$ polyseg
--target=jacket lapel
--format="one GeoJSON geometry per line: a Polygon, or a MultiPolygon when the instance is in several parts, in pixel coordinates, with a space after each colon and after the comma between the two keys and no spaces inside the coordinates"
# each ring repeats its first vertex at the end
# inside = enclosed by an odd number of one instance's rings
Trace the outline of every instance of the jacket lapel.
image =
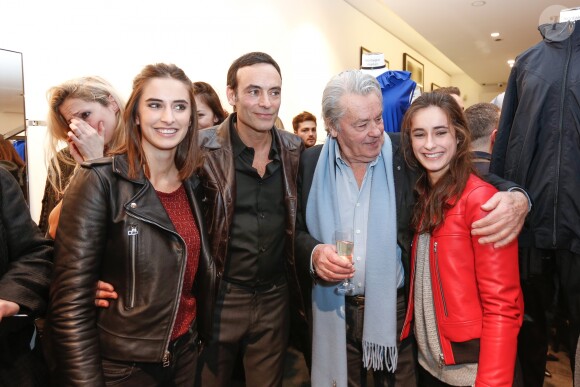
{"type": "Polygon", "coordinates": [[[141,170],[138,177],[133,179],[128,176],[128,166],[125,154],[113,157],[113,169],[119,177],[131,183],[131,191],[126,194],[130,199],[122,204],[125,210],[128,215],[149,223],[153,223],[167,230],[175,233],[176,231],[153,187],[141,170]]]}

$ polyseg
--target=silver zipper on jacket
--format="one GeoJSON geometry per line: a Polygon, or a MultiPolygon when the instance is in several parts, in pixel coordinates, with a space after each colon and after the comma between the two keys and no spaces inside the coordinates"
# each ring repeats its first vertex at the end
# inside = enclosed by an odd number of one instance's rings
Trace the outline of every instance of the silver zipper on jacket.
{"type": "Polygon", "coordinates": [[[137,225],[132,224],[127,234],[129,238],[130,260],[130,281],[128,303],[127,308],[130,309],[134,308],[135,301],[136,285],[136,258],[137,240],[137,236],[139,233],[137,229],[137,225]]]}
{"type": "Polygon", "coordinates": [[[175,322],[178,311],[178,306],[183,285],[183,278],[186,265],[187,257],[187,247],[182,237],[177,233],[163,226],[158,223],[154,222],[149,219],[142,218],[132,213],[127,213],[127,215],[134,218],[142,221],[148,223],[152,224],[178,237],[181,241],[184,247],[184,255],[182,255],[182,264],[181,266],[179,280],[177,288],[177,293],[174,298],[175,302],[174,307],[174,311],[171,322],[169,331],[166,336],[166,340],[164,346],[165,347],[162,359],[162,364],[164,368],[170,366],[171,358],[171,354],[168,350],[171,336],[175,322]]]}
{"type": "Polygon", "coordinates": [[[558,148],[558,153],[556,159],[557,166],[556,169],[556,180],[554,196],[553,219],[553,247],[557,247],[557,213],[559,189],[560,168],[561,162],[563,127],[564,103],[569,66],[572,50],[572,39],[571,35],[568,39],[567,58],[565,63],[563,81],[562,79],[561,95],[558,130],[559,131],[558,148]]]}
{"type": "Polygon", "coordinates": [[[447,317],[448,315],[447,307],[443,289],[439,266],[437,248],[438,242],[434,242],[434,254],[435,258],[436,274],[439,286],[440,294],[442,299],[445,316],[447,317]]]}

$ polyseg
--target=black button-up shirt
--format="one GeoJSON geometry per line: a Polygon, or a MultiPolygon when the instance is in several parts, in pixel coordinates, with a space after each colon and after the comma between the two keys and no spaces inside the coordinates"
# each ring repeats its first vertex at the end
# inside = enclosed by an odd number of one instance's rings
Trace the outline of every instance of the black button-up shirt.
{"type": "Polygon", "coordinates": [[[224,270],[224,278],[228,281],[252,287],[278,283],[285,277],[284,255],[285,233],[285,220],[286,215],[283,190],[282,167],[278,148],[273,131],[271,148],[269,154],[271,162],[267,164],[265,174],[261,177],[252,165],[254,158],[254,149],[246,146],[239,136],[236,129],[232,125],[231,132],[231,137],[236,175],[236,191],[234,215],[230,233],[229,254],[224,270]]]}

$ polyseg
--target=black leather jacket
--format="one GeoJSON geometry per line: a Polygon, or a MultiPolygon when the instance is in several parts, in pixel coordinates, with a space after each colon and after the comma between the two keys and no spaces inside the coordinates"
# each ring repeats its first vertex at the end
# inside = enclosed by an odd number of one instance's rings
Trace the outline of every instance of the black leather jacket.
{"type": "MultiPolygon", "coordinates": [[[[231,125],[236,116],[234,112],[221,125],[200,131],[199,143],[204,155],[203,167],[199,174],[205,191],[204,204],[205,216],[208,232],[211,237],[211,254],[215,258],[218,278],[215,289],[217,292],[228,252],[230,230],[233,218],[236,193],[235,170],[230,134],[231,125]]],[[[274,130],[274,136],[279,146],[283,175],[283,183],[286,218],[285,264],[290,295],[291,317],[293,325],[306,325],[306,316],[301,289],[298,280],[294,251],[294,246],[297,200],[297,187],[296,183],[300,155],[303,149],[303,144],[298,136],[283,130],[274,130]]]]}
{"type": "MultiPolygon", "coordinates": [[[[85,162],[66,191],[55,244],[55,276],[51,286],[49,319],[53,349],[57,366],[58,385],[99,386],[104,384],[101,366],[101,357],[123,361],[162,362],[166,354],[176,315],[181,292],[186,260],[186,245],[175,229],[150,182],[142,175],[136,179],[128,178],[126,155],[85,162]],[[98,279],[111,283],[120,297],[106,309],[94,308],[94,296],[98,279]]],[[[201,253],[193,291],[197,298],[197,324],[200,337],[206,340],[210,339],[214,300],[212,289],[215,281],[215,266],[209,252],[208,243],[201,211],[195,196],[200,186],[197,177],[193,176],[183,183],[201,234],[201,253]]]]}
{"type": "Polygon", "coordinates": [[[8,300],[20,304],[21,312],[35,316],[41,315],[45,311],[49,285],[52,272],[52,241],[45,238],[31,218],[30,213],[18,184],[14,179],[10,172],[0,167],[0,299],[8,300]]]}

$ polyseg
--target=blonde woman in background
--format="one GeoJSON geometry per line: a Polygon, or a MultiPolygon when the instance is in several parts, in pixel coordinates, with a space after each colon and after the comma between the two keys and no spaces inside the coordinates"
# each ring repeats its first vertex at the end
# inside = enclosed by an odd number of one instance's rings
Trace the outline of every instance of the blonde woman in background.
{"type": "Polygon", "coordinates": [[[124,141],[124,126],[122,120],[124,108],[124,103],[110,83],[100,77],[90,76],[69,80],[48,90],[47,95],[49,106],[49,112],[47,122],[48,129],[47,138],[48,142],[47,153],[48,175],[43,198],[39,226],[43,232],[48,231],[50,225],[50,234],[54,238],[61,206],[51,213],[60,201],[74,171],[80,163],[102,157],[108,150],[116,147],[124,141]],[[69,147],[59,150],[65,140],[69,147]]]}

